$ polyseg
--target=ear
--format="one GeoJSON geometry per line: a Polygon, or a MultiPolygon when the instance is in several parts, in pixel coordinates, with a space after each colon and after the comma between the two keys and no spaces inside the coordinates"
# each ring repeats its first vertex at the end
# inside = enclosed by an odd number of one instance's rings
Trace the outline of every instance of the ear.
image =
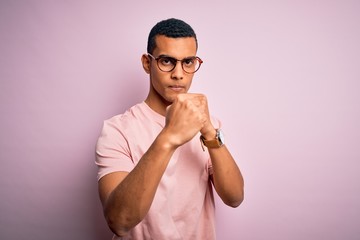
{"type": "Polygon", "coordinates": [[[146,73],[150,74],[150,60],[148,55],[147,54],[143,54],[141,58],[142,63],[143,67],[143,69],[144,69],[146,73]]]}

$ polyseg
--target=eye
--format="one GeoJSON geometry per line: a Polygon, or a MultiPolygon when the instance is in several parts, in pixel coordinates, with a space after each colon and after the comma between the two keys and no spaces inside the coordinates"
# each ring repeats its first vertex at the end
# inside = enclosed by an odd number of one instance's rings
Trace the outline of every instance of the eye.
{"type": "Polygon", "coordinates": [[[187,58],[189,59],[185,59],[184,58],[183,63],[185,66],[189,66],[194,65],[194,63],[196,59],[194,58],[187,58]]]}
{"type": "Polygon", "coordinates": [[[163,57],[159,59],[160,64],[164,65],[165,66],[174,65],[174,61],[175,63],[174,59],[167,57],[163,57]]]}

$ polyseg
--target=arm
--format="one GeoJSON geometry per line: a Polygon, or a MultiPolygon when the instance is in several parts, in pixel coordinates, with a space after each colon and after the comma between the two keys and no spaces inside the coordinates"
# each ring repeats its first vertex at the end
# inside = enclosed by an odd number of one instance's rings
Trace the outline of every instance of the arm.
{"type": "Polygon", "coordinates": [[[143,156],[135,168],[130,173],[122,172],[117,172],[107,175],[100,179],[99,184],[99,190],[100,198],[102,202],[104,210],[104,214],[110,228],[116,235],[121,236],[126,235],[126,233],[143,219],[147,213],[150,207],[160,180],[173,153],[176,150],[167,143],[165,134],[160,134],[153,143],[147,152],[143,156]]]}
{"type": "MultiPolygon", "coordinates": [[[[213,183],[216,191],[225,204],[232,207],[236,207],[240,205],[244,198],[244,181],[241,172],[231,154],[225,145],[220,146],[222,147],[216,148],[208,148],[212,164],[213,170],[213,175],[210,177],[213,183]]],[[[212,125],[209,117],[207,122],[201,130],[201,135],[207,139],[213,139],[216,134],[216,130],[212,125]]],[[[207,103],[205,102],[204,106],[207,108],[207,103]]],[[[208,115],[208,109],[206,110],[208,115]]]]}
{"type": "Polygon", "coordinates": [[[224,203],[232,207],[236,207],[240,205],[244,198],[244,183],[243,178],[239,169],[236,163],[228,150],[224,144],[221,148],[209,149],[209,151],[213,167],[213,171],[212,180],[216,191],[224,203]]]}
{"type": "Polygon", "coordinates": [[[198,114],[198,107],[192,102],[196,102],[196,96],[184,94],[178,96],[174,102],[167,110],[165,127],[160,133],[132,171],[130,173],[120,172],[109,174],[100,179],[99,184],[99,192],[104,210],[104,214],[110,228],[116,235],[123,236],[143,219],[149,210],[162,176],[176,148],[182,145],[193,138],[199,132],[207,118],[198,114]]]}

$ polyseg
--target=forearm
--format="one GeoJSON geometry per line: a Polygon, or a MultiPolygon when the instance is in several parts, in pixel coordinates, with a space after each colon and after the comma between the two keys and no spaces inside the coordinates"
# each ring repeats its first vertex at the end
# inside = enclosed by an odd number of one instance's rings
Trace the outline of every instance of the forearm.
{"type": "Polygon", "coordinates": [[[224,145],[219,148],[208,149],[211,158],[213,169],[213,183],[216,190],[218,194],[225,204],[234,207],[238,207],[243,200],[244,196],[244,182],[239,168],[228,150],[225,145],[224,145]]]}
{"type": "Polygon", "coordinates": [[[175,149],[167,144],[166,140],[160,135],[158,137],[140,160],[136,166],[112,192],[108,197],[104,204],[104,210],[106,218],[111,229],[118,235],[122,235],[139,223],[146,215],[150,207],[156,192],[159,182],[175,149]]]}

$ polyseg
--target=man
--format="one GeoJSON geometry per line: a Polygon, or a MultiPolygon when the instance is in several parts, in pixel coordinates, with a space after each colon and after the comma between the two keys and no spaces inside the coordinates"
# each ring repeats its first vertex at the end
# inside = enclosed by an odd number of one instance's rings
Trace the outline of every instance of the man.
{"type": "Polygon", "coordinates": [[[225,204],[235,208],[243,201],[243,179],[239,169],[230,153],[224,144],[219,121],[209,114],[207,101],[205,95],[188,93],[194,75],[203,61],[196,56],[197,48],[196,34],[188,24],[178,19],[168,19],[155,24],[149,35],[147,52],[141,59],[144,70],[150,76],[150,88],[147,98],[124,113],[105,121],[96,147],[100,198],[103,205],[105,217],[110,228],[115,234],[114,239],[167,239],[215,239],[214,203],[212,185],[225,204]]]}

